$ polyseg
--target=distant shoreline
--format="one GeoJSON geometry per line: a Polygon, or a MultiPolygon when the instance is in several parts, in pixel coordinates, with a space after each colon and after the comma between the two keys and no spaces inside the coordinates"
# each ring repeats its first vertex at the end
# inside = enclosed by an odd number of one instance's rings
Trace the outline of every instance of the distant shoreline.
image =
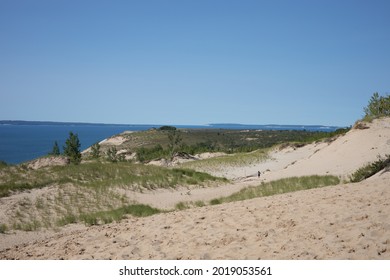
{"type": "MultiPolygon", "coordinates": [[[[267,124],[250,124],[228,123],[211,123],[213,124],[199,125],[173,125],[179,128],[197,128],[210,129],[214,128],[225,129],[253,129],[276,130],[298,130],[321,131],[334,131],[341,128],[346,128],[343,126],[317,125],[289,125],[267,124]]],[[[45,121],[36,121],[14,120],[0,120],[0,125],[35,125],[40,126],[44,125],[67,126],[116,126],[120,127],[124,126],[139,127],[147,127],[154,128],[162,126],[166,124],[121,124],[99,123],[77,122],[67,122],[45,121]]]]}

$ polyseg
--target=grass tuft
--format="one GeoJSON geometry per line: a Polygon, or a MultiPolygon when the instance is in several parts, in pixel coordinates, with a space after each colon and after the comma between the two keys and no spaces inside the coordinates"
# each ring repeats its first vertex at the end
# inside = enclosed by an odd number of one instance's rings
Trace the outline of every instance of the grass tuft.
{"type": "Polygon", "coordinates": [[[7,233],[5,232],[9,229],[8,228],[6,224],[0,224],[0,234],[2,234],[7,233]]]}

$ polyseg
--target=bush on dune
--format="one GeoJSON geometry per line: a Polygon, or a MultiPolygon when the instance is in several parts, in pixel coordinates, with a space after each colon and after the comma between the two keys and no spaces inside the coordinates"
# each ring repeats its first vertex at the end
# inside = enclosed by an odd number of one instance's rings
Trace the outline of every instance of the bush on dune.
{"type": "Polygon", "coordinates": [[[389,166],[390,166],[390,155],[386,155],[385,157],[378,156],[378,160],[374,162],[368,164],[360,168],[356,171],[350,176],[350,181],[353,182],[359,182],[364,180],[374,175],[389,166]]]}

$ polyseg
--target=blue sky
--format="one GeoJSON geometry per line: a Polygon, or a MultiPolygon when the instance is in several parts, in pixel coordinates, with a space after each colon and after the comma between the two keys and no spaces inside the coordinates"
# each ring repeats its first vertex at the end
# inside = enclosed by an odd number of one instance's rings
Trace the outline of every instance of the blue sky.
{"type": "Polygon", "coordinates": [[[383,95],[390,92],[390,1],[333,1],[223,0],[163,1],[141,0],[116,1],[34,0],[0,0],[0,119],[153,124],[205,124],[210,123],[350,125],[363,116],[363,109],[374,91],[383,95]]]}

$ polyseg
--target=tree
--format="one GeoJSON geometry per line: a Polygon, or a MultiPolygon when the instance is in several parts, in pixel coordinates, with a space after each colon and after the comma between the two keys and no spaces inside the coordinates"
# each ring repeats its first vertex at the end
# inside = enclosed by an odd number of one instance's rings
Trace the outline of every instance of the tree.
{"type": "Polygon", "coordinates": [[[107,157],[107,158],[109,161],[114,163],[120,161],[120,162],[125,160],[125,156],[122,154],[118,154],[116,147],[112,147],[108,149],[106,153],[107,157]]]}
{"type": "Polygon", "coordinates": [[[171,161],[173,158],[177,148],[182,141],[182,138],[179,131],[175,130],[169,130],[168,133],[168,139],[169,143],[168,144],[168,148],[170,152],[171,156],[171,161]]]}
{"type": "Polygon", "coordinates": [[[80,142],[77,134],[75,134],[72,132],[69,133],[69,138],[66,140],[65,145],[63,148],[65,157],[66,156],[69,157],[71,163],[78,164],[81,162],[80,142]]]}
{"type": "Polygon", "coordinates": [[[57,141],[55,141],[51,152],[48,154],[55,156],[56,156],[60,155],[60,151],[57,141]]]}
{"type": "Polygon", "coordinates": [[[96,143],[92,145],[91,148],[91,154],[92,158],[99,158],[100,156],[100,144],[98,143],[96,143]]]}
{"type": "Polygon", "coordinates": [[[177,130],[177,128],[173,126],[169,126],[165,125],[166,126],[162,126],[158,129],[164,131],[168,131],[177,130]]]}
{"type": "Polygon", "coordinates": [[[382,96],[381,96],[376,92],[375,92],[370,99],[368,105],[364,108],[365,116],[366,119],[372,118],[376,118],[386,116],[390,116],[390,95],[382,96]]]}
{"type": "Polygon", "coordinates": [[[106,153],[107,157],[107,159],[111,162],[116,162],[118,161],[117,156],[117,149],[114,147],[112,147],[108,149],[106,153]]]}

